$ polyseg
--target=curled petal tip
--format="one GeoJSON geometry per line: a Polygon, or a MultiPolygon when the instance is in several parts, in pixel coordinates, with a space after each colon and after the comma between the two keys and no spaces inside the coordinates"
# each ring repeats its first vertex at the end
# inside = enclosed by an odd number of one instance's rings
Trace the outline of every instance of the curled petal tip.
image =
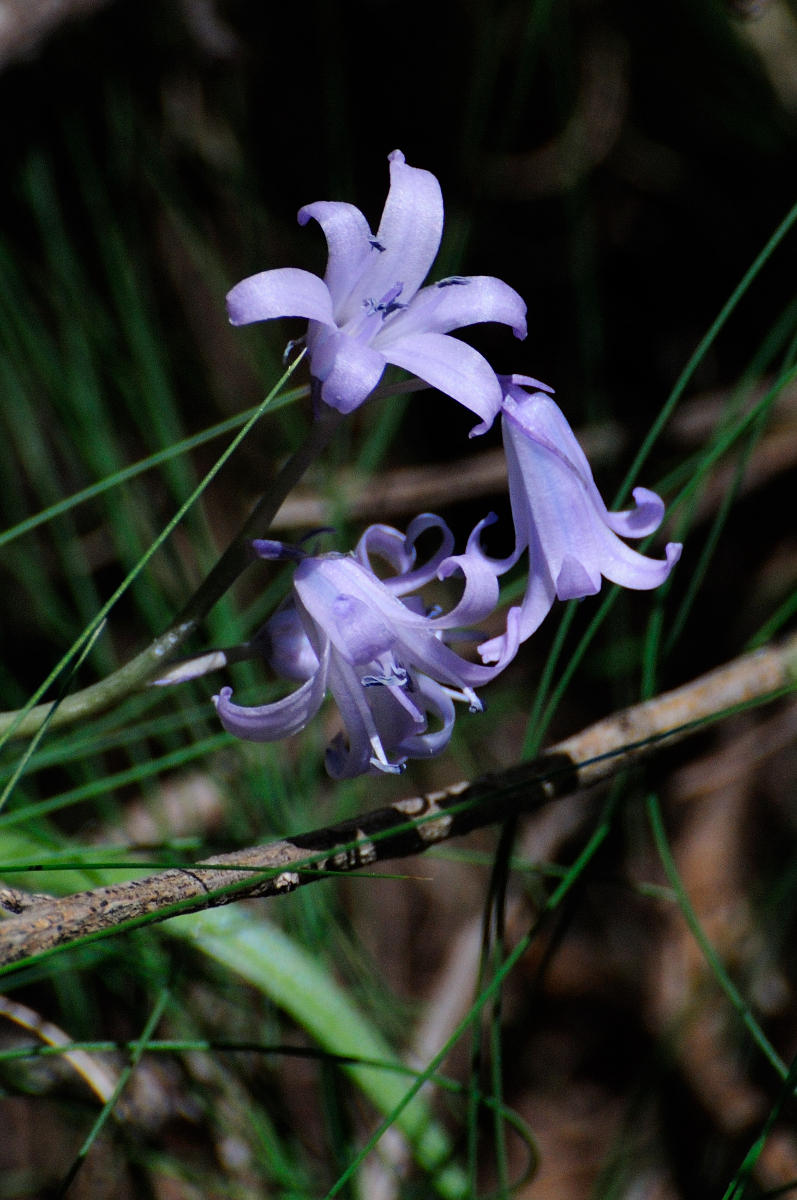
{"type": "Polygon", "coordinates": [[[555,394],[555,390],[548,385],[534,378],[519,374],[515,374],[511,376],[503,376],[499,377],[504,383],[519,386],[535,388],[551,395],[555,394]]]}
{"type": "Polygon", "coordinates": [[[388,155],[388,162],[402,164],[406,163],[405,155],[400,150],[396,149],[388,155]]]}
{"type": "Polygon", "coordinates": [[[495,417],[491,415],[490,419],[486,419],[471,429],[468,434],[469,438],[479,437],[490,431],[494,423],[495,417]]]}
{"type": "Polygon", "coordinates": [[[683,547],[681,543],[668,543],[665,548],[666,560],[669,568],[672,569],[680,559],[683,547]]]}
{"type": "Polygon", "coordinates": [[[232,688],[228,686],[224,686],[219,694],[212,696],[212,701],[215,707],[218,708],[220,702],[228,701],[232,694],[232,688]]]}

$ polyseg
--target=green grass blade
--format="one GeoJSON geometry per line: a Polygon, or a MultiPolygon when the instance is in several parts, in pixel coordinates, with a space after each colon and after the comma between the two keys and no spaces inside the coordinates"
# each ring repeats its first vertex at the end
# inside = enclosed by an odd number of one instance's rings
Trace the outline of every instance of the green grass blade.
{"type": "MultiPolygon", "coordinates": [[[[262,991],[311,1034],[321,1047],[336,1053],[391,1061],[395,1058],[387,1044],[318,959],[270,923],[235,905],[173,919],[166,928],[169,933],[189,939],[209,956],[223,963],[262,991]]],[[[457,1168],[447,1165],[452,1150],[447,1135],[431,1118],[425,1101],[420,1098],[413,1104],[404,1105],[398,1126],[411,1144],[418,1162],[427,1170],[435,1172],[435,1186],[440,1194],[449,1198],[464,1196],[464,1179],[457,1168]]],[[[348,1067],[349,1073],[381,1113],[390,1112],[404,1094],[403,1082],[371,1068],[348,1067]]]]}

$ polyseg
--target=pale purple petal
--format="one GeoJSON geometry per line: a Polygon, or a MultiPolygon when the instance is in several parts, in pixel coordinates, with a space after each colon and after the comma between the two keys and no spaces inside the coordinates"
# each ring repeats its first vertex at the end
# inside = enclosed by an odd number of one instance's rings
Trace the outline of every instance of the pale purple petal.
{"type": "Polygon", "coordinates": [[[235,285],[227,295],[227,306],[230,322],[236,326],[282,317],[306,317],[328,325],[335,325],[330,294],[325,283],[315,275],[297,268],[282,268],[263,272],[247,278],[235,285]]]}
{"type": "Polygon", "coordinates": [[[414,518],[403,535],[393,527],[382,525],[372,525],[365,530],[355,551],[355,557],[368,570],[372,572],[370,555],[374,554],[384,559],[393,567],[397,574],[382,581],[384,585],[393,595],[400,596],[418,588],[436,577],[440,564],[449,557],[454,546],[454,536],[445,522],[436,515],[426,513],[414,518]],[[420,534],[432,528],[440,529],[443,534],[442,543],[433,556],[419,569],[412,571],[416,558],[415,543],[420,534]]]}
{"type": "Polygon", "coordinates": [[[370,555],[376,555],[390,564],[399,576],[406,575],[414,565],[415,557],[414,547],[407,545],[406,536],[392,526],[375,524],[366,528],[359,541],[355,550],[355,557],[368,571],[373,569],[370,560],[370,555]]]}
{"type": "Polygon", "coordinates": [[[443,562],[437,576],[442,580],[458,572],[464,574],[465,588],[457,605],[447,613],[429,621],[434,629],[446,629],[472,625],[483,620],[492,613],[498,601],[499,587],[497,577],[481,555],[467,554],[450,557],[443,562]]]}
{"type": "Polygon", "coordinates": [[[612,582],[634,590],[649,590],[657,587],[666,580],[670,572],[681,556],[682,545],[677,543],[668,543],[665,548],[665,560],[652,559],[637,552],[618,539],[614,534],[607,530],[601,561],[601,570],[603,575],[612,582]]]}
{"type": "Polygon", "coordinates": [[[633,510],[617,513],[607,512],[605,518],[611,529],[620,536],[632,538],[640,538],[650,535],[658,529],[664,517],[665,507],[663,500],[655,493],[639,486],[632,491],[636,506],[633,510]]]}
{"type": "Polygon", "coordinates": [[[393,650],[398,658],[405,658],[416,666],[418,670],[453,688],[475,688],[492,681],[502,668],[482,666],[463,659],[436,637],[428,628],[418,629],[407,627],[401,631],[401,641],[393,650]]]}
{"type": "Polygon", "coordinates": [[[452,735],[455,719],[454,705],[451,699],[440,685],[425,675],[418,675],[415,680],[416,690],[414,696],[417,700],[419,692],[426,712],[430,712],[442,722],[442,729],[432,732],[415,733],[404,737],[399,744],[393,747],[398,753],[411,758],[429,758],[437,756],[445,750],[449,743],[452,735]]]}
{"type": "Polygon", "coordinates": [[[522,608],[515,606],[509,609],[505,633],[479,645],[477,649],[484,662],[494,664],[496,673],[500,672],[514,659],[519,647],[539,626],[547,615],[553,602],[554,595],[552,591],[548,600],[544,584],[540,586],[530,577],[522,608]]]}
{"type": "Polygon", "coordinates": [[[504,417],[526,435],[568,466],[590,492],[598,507],[605,511],[605,506],[594,483],[590,465],[566,418],[558,406],[549,396],[539,393],[528,395],[519,388],[511,388],[511,394],[504,402],[504,417]]]}
{"type": "Polygon", "coordinates": [[[330,656],[328,645],[316,673],[299,688],[288,696],[274,703],[257,707],[243,707],[231,703],[232,688],[224,687],[218,696],[213,697],[221,723],[228,732],[244,740],[256,742],[271,742],[292,736],[302,730],[317,713],[323,701],[326,690],[330,656]]]}
{"type": "Polygon", "coordinates": [[[331,624],[328,631],[336,647],[346,660],[353,664],[367,664],[392,647],[397,639],[396,635],[374,611],[356,595],[341,593],[333,601],[331,607],[331,624]]]}
{"type": "Polygon", "coordinates": [[[312,354],[311,369],[314,376],[322,381],[321,395],[324,402],[343,413],[350,413],[365,400],[378,384],[385,369],[386,359],[382,354],[338,331],[323,339],[312,354]]]}
{"type": "MultiPolygon", "coordinates": [[[[418,705],[421,678],[413,676],[411,695],[402,687],[369,687],[367,691],[367,699],[384,751],[391,754],[403,745],[406,739],[425,732],[427,724],[425,716],[418,705]]],[[[405,752],[401,758],[407,758],[405,752]]]]}
{"type": "Polygon", "coordinates": [[[459,277],[456,283],[435,285],[423,289],[416,294],[406,309],[392,316],[377,335],[373,344],[378,348],[383,349],[400,337],[417,332],[431,332],[445,334],[457,329],[479,323],[496,322],[510,326],[519,340],[527,336],[526,316],[527,306],[515,290],[499,279],[487,276],[459,277]]]}
{"type": "Polygon", "coordinates": [[[275,672],[283,678],[299,682],[310,679],[318,669],[318,658],[309,640],[303,624],[294,604],[290,602],[288,606],[276,612],[257,635],[258,639],[263,638],[268,648],[268,659],[275,672]]]}
{"type": "MultiPolygon", "coordinates": [[[[556,391],[548,385],[532,377],[518,374],[512,375],[499,375],[498,377],[505,392],[512,394],[512,387],[528,387],[554,395],[556,391]]],[[[520,399],[525,398],[520,392],[520,399]]]]}
{"type": "Polygon", "coordinates": [[[334,314],[337,318],[354,285],[362,274],[371,257],[378,254],[373,242],[369,225],[362,213],[354,205],[333,201],[321,201],[303,206],[298,212],[298,223],[304,227],[312,217],[320,224],[326,238],[328,249],[328,260],[324,280],[330,292],[334,314]]]}
{"type": "MultiPolygon", "coordinates": [[[[481,546],[480,536],[483,529],[497,522],[498,518],[491,512],[488,517],[479,522],[474,528],[469,537],[466,549],[466,554],[479,557],[486,563],[496,576],[501,576],[515,565],[526,547],[527,541],[523,528],[515,523],[516,544],[513,553],[505,559],[501,560],[492,558],[485,554],[481,546]]],[[[507,448],[507,460],[509,464],[510,454],[507,448]]],[[[510,486],[512,478],[510,465],[510,486]]]]}
{"type": "MultiPolygon", "coordinates": [[[[562,576],[563,598],[597,593],[600,589],[601,561],[605,543],[603,532],[614,536],[602,520],[602,513],[597,511],[585,481],[559,456],[551,452],[535,438],[527,435],[525,425],[516,420],[515,411],[505,414],[504,433],[516,456],[512,469],[520,472],[523,482],[524,496],[516,501],[527,510],[527,529],[532,525],[539,540],[541,556],[554,583],[558,582],[566,558],[576,560],[582,568],[581,583],[584,590],[573,593],[577,581],[571,565],[566,566],[562,576]]],[[[552,401],[545,400],[545,405],[553,405],[552,401]]]]}
{"type": "Polygon", "coordinates": [[[367,268],[353,289],[342,311],[341,322],[354,316],[366,299],[377,301],[399,282],[403,284],[402,301],[406,302],[413,296],[427,275],[439,248],[443,226],[443,202],[439,182],[430,172],[408,166],[400,150],[389,154],[391,185],[376,238],[379,248],[367,268]]]}
{"type": "Polygon", "coordinates": [[[565,554],[562,559],[556,581],[556,596],[562,601],[577,599],[596,594],[600,591],[601,583],[599,574],[597,580],[591,577],[578,559],[571,555],[565,554]]]}
{"type": "Polygon", "coordinates": [[[471,430],[471,436],[487,432],[501,407],[501,389],[496,376],[483,356],[467,344],[447,335],[432,333],[416,333],[400,339],[385,350],[386,360],[415,374],[434,387],[461,403],[481,418],[482,423],[471,430]]]}
{"type": "Polygon", "coordinates": [[[385,581],[385,586],[395,595],[399,596],[423,586],[437,576],[440,566],[451,554],[455,541],[454,536],[446,522],[434,514],[424,513],[413,519],[407,528],[405,539],[405,546],[412,554],[413,562],[416,556],[415,542],[422,533],[433,528],[439,529],[443,535],[441,544],[429,560],[422,566],[415,570],[385,581]]]}
{"type": "MultiPolygon", "coordinates": [[[[681,546],[669,543],[664,560],[649,559],[628,547],[617,535],[643,537],[657,529],[664,515],[664,504],[656,494],[640,487],[634,490],[635,510],[610,515],[595,485],[588,462],[562,412],[549,397],[539,392],[529,396],[520,385],[538,386],[537,382],[515,376],[502,379],[505,394],[503,426],[512,510],[516,528],[516,549],[511,559],[495,563],[482,555],[483,561],[499,575],[526,545],[529,551],[529,578],[522,607],[509,610],[506,633],[478,646],[484,662],[509,662],[515,649],[539,627],[556,597],[564,601],[598,593],[602,576],[625,587],[650,590],[663,582],[680,556],[681,546]]],[[[475,530],[471,540],[480,553],[475,530]]]]}
{"type": "Polygon", "coordinates": [[[329,685],[344,723],[347,737],[338,735],[327,749],[325,759],[328,773],[336,780],[351,778],[377,770],[398,771],[400,766],[388,760],[374,718],[368,703],[366,691],[357,672],[333,650],[330,662],[329,685]],[[382,764],[376,768],[375,760],[382,764]]]}

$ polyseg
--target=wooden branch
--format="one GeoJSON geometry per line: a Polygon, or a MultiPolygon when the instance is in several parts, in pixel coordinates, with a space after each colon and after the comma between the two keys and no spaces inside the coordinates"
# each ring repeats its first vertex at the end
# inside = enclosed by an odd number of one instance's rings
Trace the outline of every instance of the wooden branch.
{"type": "Polygon", "coordinates": [[[748,702],[776,695],[797,685],[797,635],[784,644],[744,656],[673,691],[609,717],[552,747],[537,760],[419,797],[402,800],[353,820],[269,844],[221,856],[184,868],[171,868],[151,876],[57,899],[30,896],[31,904],[24,908],[15,892],[12,906],[19,914],[0,923],[0,964],[12,964],[87,936],[102,934],[147,920],[162,920],[178,911],[191,912],[249,897],[278,896],[333,872],[353,871],[382,860],[419,854],[433,845],[519,813],[532,811],[552,800],[600,782],[663,747],[687,738],[708,719],[720,717],[748,702]]]}

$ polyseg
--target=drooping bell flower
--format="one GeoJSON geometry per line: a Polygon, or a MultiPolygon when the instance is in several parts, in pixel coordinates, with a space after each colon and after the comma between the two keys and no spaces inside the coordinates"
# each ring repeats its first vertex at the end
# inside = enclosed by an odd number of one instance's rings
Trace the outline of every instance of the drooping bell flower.
{"type": "Polygon", "coordinates": [[[491,424],[501,405],[501,387],[484,357],[467,344],[448,336],[451,331],[479,322],[498,322],[511,326],[519,339],[526,336],[526,305],[513,289],[496,278],[454,276],[419,290],[437,254],[443,227],[443,203],[439,182],[430,172],[408,166],[399,150],[389,154],[391,185],[377,234],[373,235],[363,214],[350,203],[319,201],[299,209],[298,220],[304,226],[312,217],[321,225],[327,240],[329,256],[324,280],[297,267],[265,271],[239,282],[226,297],[231,324],[239,325],[286,316],[309,317],[307,344],[314,387],[323,402],[346,414],[360,405],[378,384],[387,363],[406,369],[476,413],[482,420],[472,433],[483,433],[491,424]]]}
{"type": "MultiPolygon", "coordinates": [[[[256,708],[234,705],[229,686],[214,699],[223,726],[240,738],[270,743],[301,731],[317,713],[328,689],[333,695],[345,727],[326,750],[327,772],[338,780],[368,773],[399,772],[408,758],[427,758],[441,753],[449,743],[454,723],[454,700],[464,700],[474,712],[483,707],[473,689],[493,679],[505,664],[487,667],[464,660],[446,644],[446,637],[487,617],[498,601],[497,575],[478,552],[452,556],[454,537],[442,519],[426,513],[411,523],[405,536],[389,526],[375,525],[366,530],[353,555],[330,554],[304,558],[295,571],[291,599],[265,626],[266,654],[277,673],[302,685],[285,699],[256,708]],[[427,613],[419,596],[411,594],[435,577],[443,579],[455,574],[464,576],[464,591],[458,604],[448,614],[427,613]],[[415,540],[430,527],[442,531],[442,546],[424,567],[415,568],[415,540]],[[374,573],[369,556],[375,554],[387,561],[397,573],[383,581],[374,573]],[[432,732],[428,727],[430,714],[441,726],[432,732]]],[[[254,542],[255,549],[264,557],[280,557],[280,542],[254,542]]]]}
{"type": "MultiPolygon", "coordinates": [[[[545,385],[523,376],[500,377],[504,393],[502,423],[516,541],[514,553],[506,560],[488,560],[498,575],[512,568],[527,547],[529,552],[529,579],[522,607],[510,609],[506,633],[478,646],[484,662],[507,661],[515,655],[518,646],[536,631],[556,599],[569,600],[599,593],[602,577],[629,589],[650,590],[662,584],[681,555],[681,544],[668,543],[663,560],[649,558],[630,548],[621,538],[643,538],[657,530],[664,516],[664,503],[657,494],[639,486],[633,492],[636,508],[618,513],[609,512],[594,482],[591,468],[570,426],[545,385]],[[541,388],[529,394],[523,387],[541,388]]],[[[478,534],[474,530],[468,550],[475,551],[478,534]]]]}

